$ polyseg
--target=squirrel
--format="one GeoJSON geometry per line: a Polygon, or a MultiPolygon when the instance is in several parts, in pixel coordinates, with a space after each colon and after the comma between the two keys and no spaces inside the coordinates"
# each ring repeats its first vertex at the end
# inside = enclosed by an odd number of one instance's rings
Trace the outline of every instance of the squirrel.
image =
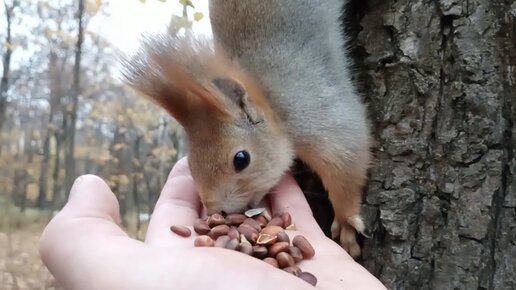
{"type": "Polygon", "coordinates": [[[361,101],[352,80],[339,18],[346,1],[334,0],[210,0],[209,12],[214,39],[205,39],[187,34],[163,34],[146,37],[138,53],[125,61],[123,75],[128,84],[153,100],[171,114],[186,130],[189,166],[201,199],[209,214],[217,212],[240,212],[257,205],[291,167],[296,157],[302,160],[319,176],[328,192],[336,216],[331,228],[333,238],[339,240],[342,247],[354,258],[360,256],[361,250],[356,239],[356,231],[364,233],[365,227],[360,215],[362,193],[371,159],[369,123],[366,116],[366,107],[361,101]]]}

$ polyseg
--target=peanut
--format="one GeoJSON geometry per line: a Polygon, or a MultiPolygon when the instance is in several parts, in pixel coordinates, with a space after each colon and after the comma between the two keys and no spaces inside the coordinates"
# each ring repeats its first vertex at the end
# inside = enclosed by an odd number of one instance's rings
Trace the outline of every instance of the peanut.
{"type": "Polygon", "coordinates": [[[258,237],[258,239],[256,241],[257,244],[262,245],[271,245],[275,243],[278,237],[266,234],[260,234],[258,237]]]}
{"type": "Polygon", "coordinates": [[[227,235],[230,229],[229,226],[225,225],[220,225],[213,227],[210,231],[208,235],[214,239],[216,239],[221,236],[223,235],[227,235]]]}
{"type": "MultiPolygon", "coordinates": [[[[240,252],[254,257],[294,275],[315,286],[317,282],[316,277],[311,273],[303,271],[296,265],[304,259],[310,259],[316,254],[312,246],[304,236],[298,235],[291,240],[285,230],[295,230],[291,215],[286,212],[278,216],[272,217],[267,209],[262,208],[248,210],[243,214],[235,213],[227,215],[214,214],[204,219],[197,219],[194,224],[194,230],[198,235],[194,241],[194,247],[218,247],[240,252]]],[[[169,230],[181,236],[188,237],[192,234],[188,227],[172,225],[169,230]]]]}
{"type": "Polygon", "coordinates": [[[230,237],[226,235],[222,235],[217,238],[214,244],[214,247],[222,248],[226,248],[227,245],[230,240],[230,237]]]}
{"type": "Polygon", "coordinates": [[[302,272],[300,268],[294,265],[295,266],[290,266],[283,269],[285,271],[296,276],[297,276],[302,272]]]}
{"type": "Polygon", "coordinates": [[[308,272],[302,272],[298,274],[298,277],[307,282],[313,286],[315,286],[317,283],[317,278],[312,274],[308,272]]]}
{"type": "Polygon", "coordinates": [[[197,234],[201,235],[205,235],[209,233],[210,232],[210,228],[205,220],[201,219],[197,219],[194,223],[194,230],[197,234]]]}
{"type": "Polygon", "coordinates": [[[190,237],[191,235],[191,230],[188,228],[184,226],[171,226],[170,229],[171,231],[180,236],[185,237],[190,237]]]}
{"type": "Polygon", "coordinates": [[[305,259],[309,259],[313,257],[315,255],[315,251],[311,245],[305,237],[303,236],[298,235],[293,238],[292,244],[300,249],[305,259]]]}
{"type": "Polygon", "coordinates": [[[280,242],[285,242],[290,244],[290,239],[288,235],[283,231],[279,232],[278,232],[276,236],[277,236],[277,241],[280,242]]]}
{"type": "Polygon", "coordinates": [[[283,223],[283,228],[285,228],[292,224],[291,215],[287,212],[286,212],[284,213],[279,217],[282,219],[283,223]]]}
{"type": "Polygon", "coordinates": [[[266,234],[272,236],[277,236],[278,233],[284,231],[284,229],[280,226],[267,225],[266,227],[261,230],[260,234],[266,234]]]}
{"type": "Polygon", "coordinates": [[[260,216],[257,216],[255,220],[256,220],[259,225],[263,228],[264,227],[267,225],[268,221],[263,215],[258,215],[260,216]]]}
{"type": "Polygon", "coordinates": [[[202,236],[198,236],[194,241],[194,246],[197,247],[212,247],[214,246],[214,242],[212,238],[206,235],[200,235],[202,236]]]}
{"type": "Polygon", "coordinates": [[[282,221],[281,217],[276,217],[272,218],[268,223],[267,226],[277,226],[282,227],[283,225],[283,219],[282,221]]]}
{"type": "Polygon", "coordinates": [[[277,242],[270,246],[269,251],[269,255],[272,257],[276,257],[277,254],[281,252],[287,252],[287,251],[289,247],[289,243],[285,242],[277,242]]]}
{"type": "Polygon", "coordinates": [[[235,250],[239,247],[240,243],[238,239],[230,239],[227,243],[225,247],[226,249],[235,250]]]}
{"type": "Polygon", "coordinates": [[[228,214],[230,215],[226,216],[225,221],[226,224],[232,226],[237,226],[244,222],[247,217],[243,214],[228,214]]]}
{"type": "Polygon", "coordinates": [[[255,229],[257,232],[261,231],[261,227],[259,223],[255,220],[251,218],[248,218],[243,221],[242,225],[248,225],[255,229]]]}
{"type": "Polygon", "coordinates": [[[279,267],[278,263],[276,259],[271,257],[268,257],[263,260],[263,261],[267,263],[276,268],[280,268],[279,267]]]}
{"type": "Polygon", "coordinates": [[[247,224],[240,224],[237,229],[240,234],[244,235],[245,238],[249,241],[256,242],[259,237],[258,235],[258,231],[251,226],[247,224]]]}
{"type": "Polygon", "coordinates": [[[228,233],[228,236],[232,239],[239,239],[240,235],[240,234],[237,229],[238,228],[232,227],[231,227],[228,233]]]}
{"type": "Polygon", "coordinates": [[[284,268],[295,265],[295,262],[291,255],[285,252],[280,252],[276,257],[277,262],[278,260],[279,267],[283,269],[284,268]]]}
{"type": "Polygon", "coordinates": [[[258,257],[256,258],[262,259],[266,258],[268,256],[269,250],[264,246],[255,245],[254,247],[253,245],[253,256],[258,257]]]}
{"type": "Polygon", "coordinates": [[[216,226],[221,225],[225,223],[225,218],[221,215],[216,213],[216,214],[211,215],[208,219],[207,222],[210,228],[212,228],[216,226]]]}
{"type": "Polygon", "coordinates": [[[240,246],[238,250],[243,253],[248,255],[252,255],[253,253],[253,249],[252,245],[248,242],[243,242],[239,244],[241,245],[240,246]]]}
{"type": "Polygon", "coordinates": [[[287,252],[293,257],[295,262],[297,263],[303,260],[303,256],[301,250],[295,246],[289,246],[287,252]]]}

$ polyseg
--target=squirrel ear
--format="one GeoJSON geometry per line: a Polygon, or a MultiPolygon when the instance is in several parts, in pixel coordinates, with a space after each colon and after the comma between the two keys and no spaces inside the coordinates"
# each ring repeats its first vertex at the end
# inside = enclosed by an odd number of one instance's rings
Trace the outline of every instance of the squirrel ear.
{"type": "Polygon", "coordinates": [[[236,80],[231,78],[215,78],[212,82],[217,89],[227,98],[234,104],[238,106],[243,112],[249,121],[253,124],[259,123],[263,121],[263,117],[258,111],[252,103],[250,99],[246,90],[242,84],[236,80]]]}

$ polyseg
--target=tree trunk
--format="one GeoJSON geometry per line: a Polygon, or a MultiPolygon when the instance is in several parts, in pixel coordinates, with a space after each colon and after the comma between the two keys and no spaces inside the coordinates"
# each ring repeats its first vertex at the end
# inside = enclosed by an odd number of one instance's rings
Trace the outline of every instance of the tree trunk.
{"type": "Polygon", "coordinates": [[[75,159],[74,155],[75,145],[75,137],[76,127],[77,111],[79,95],[81,91],[80,84],[81,61],[82,53],[82,48],[84,35],[83,27],[84,5],[84,0],[78,0],[79,4],[77,15],[78,29],[78,37],[75,50],[75,60],[73,78],[73,83],[71,93],[71,100],[66,109],[68,118],[67,127],[65,131],[66,139],[66,147],[65,166],[66,172],[65,183],[67,192],[69,191],[75,178],[75,159]]]}
{"type": "Polygon", "coordinates": [[[514,85],[516,58],[516,3],[512,0],[438,0],[358,1],[352,1],[353,17],[360,24],[352,41],[357,63],[358,82],[368,103],[376,142],[374,151],[376,157],[363,206],[363,213],[371,238],[365,240],[362,263],[391,289],[516,289],[516,181],[513,176],[516,171],[516,137],[514,125],[516,114],[516,91],[514,85]]]}
{"type": "Polygon", "coordinates": [[[0,129],[1,129],[5,120],[5,116],[7,104],[7,94],[9,87],[9,76],[11,59],[12,51],[12,37],[11,33],[12,17],[13,10],[17,3],[15,0],[10,7],[7,4],[6,0],[4,0],[4,11],[6,18],[6,33],[5,46],[4,44],[5,51],[2,58],[3,67],[2,76],[0,82],[0,129]]]}
{"type": "Polygon", "coordinates": [[[39,190],[36,202],[36,206],[40,209],[44,209],[46,205],[47,197],[48,181],[49,175],[48,177],[48,172],[50,160],[50,142],[51,134],[47,128],[47,132],[44,140],[43,149],[43,158],[41,162],[40,168],[39,185],[39,190]]]}
{"type": "MultiPolygon", "coordinates": [[[[62,185],[62,181],[60,177],[60,173],[62,164],[61,163],[62,145],[64,141],[64,137],[62,131],[58,129],[54,132],[55,146],[55,152],[53,165],[54,165],[52,172],[52,182],[53,180],[51,205],[52,211],[60,207],[62,202],[64,202],[65,198],[63,191],[62,185]]],[[[62,121],[64,122],[65,118],[63,117],[62,121]]]]}

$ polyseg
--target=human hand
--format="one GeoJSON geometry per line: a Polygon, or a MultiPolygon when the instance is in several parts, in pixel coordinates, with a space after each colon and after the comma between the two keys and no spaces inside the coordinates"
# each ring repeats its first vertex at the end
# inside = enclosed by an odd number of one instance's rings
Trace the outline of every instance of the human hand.
{"type": "MultiPolygon", "coordinates": [[[[185,159],[182,159],[173,169],[157,203],[148,228],[145,243],[132,239],[118,226],[120,219],[118,202],[108,186],[100,178],[90,175],[80,177],[75,182],[66,205],[44,230],[40,242],[40,252],[42,259],[61,286],[67,289],[257,289],[314,289],[311,285],[292,275],[277,269],[255,258],[233,251],[217,248],[197,248],[192,245],[194,237],[184,238],[170,232],[170,225],[186,225],[191,227],[200,214],[202,207],[185,159]]],[[[286,176],[270,196],[272,214],[288,210],[296,224],[298,231],[288,231],[290,236],[300,232],[310,241],[316,252],[316,257],[300,262],[301,269],[313,273],[318,279],[317,289],[385,289],[374,277],[352,259],[336,243],[325,237],[315,221],[307,203],[292,177],[286,176]]]]}

